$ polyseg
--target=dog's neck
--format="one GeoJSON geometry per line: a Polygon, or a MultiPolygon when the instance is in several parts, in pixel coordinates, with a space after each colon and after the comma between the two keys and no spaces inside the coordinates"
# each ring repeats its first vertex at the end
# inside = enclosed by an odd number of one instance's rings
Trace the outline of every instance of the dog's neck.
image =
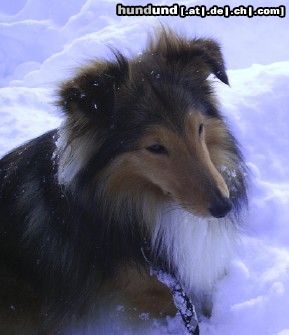
{"type": "Polygon", "coordinates": [[[171,203],[164,203],[144,192],[139,198],[135,195],[131,198],[124,199],[118,203],[114,202],[113,209],[110,208],[111,215],[115,209],[114,217],[118,217],[117,224],[121,224],[123,228],[129,224],[134,229],[141,230],[138,236],[142,236],[140,243],[147,242],[150,253],[149,258],[166,271],[174,275],[182,284],[186,292],[190,292],[197,295],[210,294],[217,280],[221,278],[225,273],[235,250],[239,234],[238,229],[233,219],[229,218],[220,219],[208,218],[200,218],[181,209],[178,206],[171,203]],[[137,205],[135,203],[136,198],[138,198],[137,205]],[[139,225],[138,229],[135,225],[139,225]]]}
{"type": "MultiPolygon", "coordinates": [[[[201,293],[211,291],[217,279],[223,275],[235,248],[238,231],[233,221],[229,219],[202,219],[184,211],[172,204],[166,204],[156,195],[151,192],[147,193],[143,189],[143,192],[125,192],[112,198],[102,194],[102,215],[108,226],[117,231],[125,231],[130,235],[136,231],[140,245],[134,244],[135,253],[139,258],[139,251],[145,239],[149,241],[153,256],[163,262],[170,272],[174,273],[187,291],[201,293]]],[[[69,186],[79,171],[92,154],[92,151],[84,158],[83,151],[77,150],[82,147],[91,147],[89,136],[80,137],[67,144],[66,127],[60,130],[56,152],[60,156],[58,176],[59,183],[69,186]]]]}
{"type": "Polygon", "coordinates": [[[197,295],[204,294],[210,294],[217,280],[224,275],[235,250],[236,243],[238,240],[238,229],[230,218],[219,219],[199,218],[183,210],[170,208],[163,208],[158,216],[152,233],[151,244],[152,248],[157,254],[161,258],[165,259],[170,269],[181,283],[186,291],[197,295]]]}

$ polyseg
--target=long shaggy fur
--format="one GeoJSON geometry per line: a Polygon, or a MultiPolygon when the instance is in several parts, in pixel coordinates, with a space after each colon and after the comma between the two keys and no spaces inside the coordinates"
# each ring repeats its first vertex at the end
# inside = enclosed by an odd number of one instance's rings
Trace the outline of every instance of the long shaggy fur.
{"type": "MultiPolygon", "coordinates": [[[[212,73],[224,83],[229,84],[219,45],[214,40],[204,39],[189,40],[164,30],[149,43],[149,47],[139,56],[129,60],[117,52],[115,61],[95,61],[79,70],[74,77],[60,85],[58,105],[64,113],[64,121],[60,128],[49,132],[27,143],[8,154],[0,162],[0,258],[3,273],[7,273],[30,292],[37,307],[32,321],[38,320],[38,328],[30,327],[29,334],[44,333],[57,325],[58,329],[68,320],[80,318],[91,301],[98,298],[97,292],[109,281],[116,277],[124,265],[128,265],[148,270],[141,250],[145,243],[148,247],[149,258],[167,271],[177,276],[190,294],[208,294],[217,279],[222,276],[237,237],[238,213],[246,199],[245,168],[238,144],[223,121],[208,76],[212,73]],[[127,169],[126,165],[139,150],[140,141],[152,127],[164,126],[179,136],[183,136],[188,113],[192,108],[216,124],[211,126],[211,155],[215,157],[215,165],[227,184],[233,204],[233,212],[225,219],[200,218],[197,214],[175,218],[175,202],[162,192],[156,182],[150,184],[139,178],[142,164],[135,165],[134,171],[127,169]]],[[[20,313],[16,315],[10,310],[4,323],[8,328],[14,316],[17,325],[28,300],[15,294],[16,290],[12,289],[14,293],[3,300],[3,311],[15,304],[20,313]]]]}

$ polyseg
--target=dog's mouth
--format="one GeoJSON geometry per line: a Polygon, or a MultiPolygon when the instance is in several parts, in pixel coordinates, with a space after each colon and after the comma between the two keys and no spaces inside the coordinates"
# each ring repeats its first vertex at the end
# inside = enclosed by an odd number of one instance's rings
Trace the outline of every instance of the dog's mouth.
{"type": "Polygon", "coordinates": [[[171,191],[165,191],[164,193],[166,197],[167,197],[169,201],[174,207],[182,209],[196,216],[203,218],[215,218],[220,219],[226,217],[231,211],[233,207],[233,204],[230,198],[220,196],[215,198],[214,201],[210,202],[209,206],[197,206],[194,204],[190,204],[184,201],[179,197],[174,196],[171,191]]]}

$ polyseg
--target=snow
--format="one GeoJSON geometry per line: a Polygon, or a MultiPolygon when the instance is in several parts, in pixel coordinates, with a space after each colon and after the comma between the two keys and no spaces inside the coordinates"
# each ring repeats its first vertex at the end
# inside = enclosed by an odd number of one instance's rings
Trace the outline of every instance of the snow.
{"type": "MultiPolygon", "coordinates": [[[[201,335],[231,334],[264,335],[289,335],[289,221],[288,217],[289,199],[289,137],[288,133],[289,77],[289,47],[283,47],[289,44],[288,18],[206,18],[127,18],[115,16],[115,0],[52,0],[48,2],[44,0],[15,0],[9,2],[1,1],[0,6],[0,155],[25,141],[59,125],[62,119],[53,103],[53,90],[58,82],[72,73],[73,68],[94,57],[112,57],[107,45],[117,46],[127,55],[139,52],[145,43],[148,31],[160,21],[168,24],[173,28],[188,35],[209,36],[217,38],[222,44],[229,70],[230,88],[219,82],[215,82],[216,89],[221,99],[224,114],[242,144],[247,163],[251,170],[250,205],[242,246],[233,261],[228,275],[218,283],[214,299],[214,307],[211,319],[203,319],[200,325],[201,335]]],[[[149,334],[183,334],[184,330],[177,317],[169,320],[166,327],[162,326],[149,334]]],[[[242,2],[245,4],[262,5],[259,0],[242,2]]],[[[195,5],[197,1],[182,1],[188,5],[195,5]]],[[[276,5],[274,1],[268,1],[265,6],[276,5]]],[[[239,1],[233,0],[230,5],[239,5],[239,1]]],[[[134,4],[133,0],[127,0],[125,5],[134,4]]],[[[206,6],[212,5],[214,1],[205,1],[206,6]]],[[[225,1],[219,1],[218,6],[225,5],[225,1]]],[[[171,4],[163,0],[162,4],[171,4]]]]}

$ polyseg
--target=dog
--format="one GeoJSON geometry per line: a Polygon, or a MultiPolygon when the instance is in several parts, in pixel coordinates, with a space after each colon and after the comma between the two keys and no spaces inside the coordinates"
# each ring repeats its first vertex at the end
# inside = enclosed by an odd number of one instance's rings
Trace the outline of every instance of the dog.
{"type": "Polygon", "coordinates": [[[139,55],[130,59],[115,50],[113,60],[96,60],[80,68],[73,77],[59,85],[57,104],[65,117],[60,127],[26,143],[5,156],[0,160],[1,314],[0,334],[64,334],[69,324],[79,325],[93,309],[95,318],[110,308],[123,309],[126,320],[136,322],[141,312],[159,318],[176,313],[169,290],[148,272],[151,263],[177,278],[188,294],[200,303],[201,309],[210,313],[210,297],[216,281],[224,275],[239,234],[240,213],[247,201],[246,168],[239,146],[222,115],[209,77],[211,73],[224,84],[229,84],[220,47],[216,40],[200,38],[189,39],[176,34],[168,29],[163,29],[152,38],[146,49],[139,55]]]}

